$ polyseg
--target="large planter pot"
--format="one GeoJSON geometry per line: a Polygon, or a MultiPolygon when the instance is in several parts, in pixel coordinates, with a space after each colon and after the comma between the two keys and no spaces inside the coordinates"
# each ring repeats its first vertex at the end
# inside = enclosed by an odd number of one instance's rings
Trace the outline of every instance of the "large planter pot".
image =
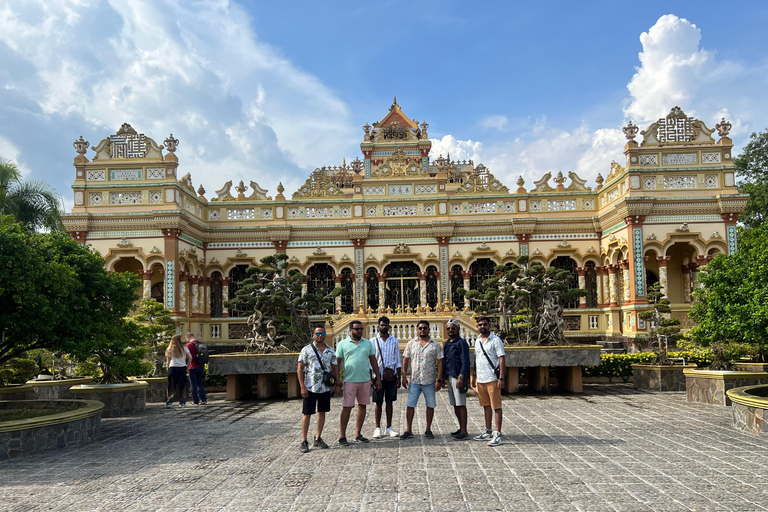
{"type": "Polygon", "coordinates": [[[696,368],[696,364],[688,365],[663,365],[641,364],[632,364],[634,388],[638,389],[660,391],[686,391],[686,378],[683,372],[686,369],[696,368]]]}
{"type": "Polygon", "coordinates": [[[279,394],[279,377],[286,373],[288,377],[288,398],[295,398],[301,395],[296,372],[299,353],[267,354],[252,354],[236,353],[232,354],[213,355],[209,358],[208,371],[209,375],[227,375],[227,400],[235,400],[252,393],[254,378],[256,378],[257,388],[257,397],[266,398],[279,394]]]}
{"type": "Polygon", "coordinates": [[[70,387],[76,385],[93,383],[93,377],[89,377],[61,380],[35,380],[27,381],[27,384],[32,386],[35,394],[35,398],[41,400],[74,399],[74,397],[70,391],[70,387]]]}
{"type": "Polygon", "coordinates": [[[35,398],[35,394],[33,386],[29,384],[25,384],[21,385],[13,385],[5,387],[0,387],[0,400],[31,400],[35,398]]]}
{"type": "Polygon", "coordinates": [[[129,383],[111,384],[85,384],[74,386],[69,389],[77,399],[97,400],[103,402],[105,406],[102,412],[101,417],[115,417],[133,414],[144,411],[146,406],[146,390],[149,385],[145,382],[138,381],[129,383]]]}
{"type": "Polygon", "coordinates": [[[7,459],[79,445],[92,441],[99,434],[101,415],[104,404],[98,401],[84,400],[15,400],[13,401],[0,401],[0,409],[24,408],[28,407],[43,408],[58,404],[76,403],[79,407],[71,411],[21,420],[0,422],[0,461],[7,459]]]}
{"type": "Polygon", "coordinates": [[[729,389],[726,393],[727,397],[731,400],[731,406],[733,421],[733,425],[736,429],[749,432],[753,434],[768,437],[768,385],[759,385],[729,389]]]}
{"type": "Polygon", "coordinates": [[[141,382],[145,382],[149,385],[146,390],[146,403],[162,403],[167,401],[167,394],[168,382],[167,377],[147,377],[149,378],[131,379],[132,381],[141,382]]]}
{"type": "Polygon", "coordinates": [[[686,380],[687,402],[696,402],[722,406],[731,406],[731,401],[725,392],[731,389],[740,387],[751,386],[768,383],[768,372],[721,371],[686,369],[684,373],[686,380]]]}

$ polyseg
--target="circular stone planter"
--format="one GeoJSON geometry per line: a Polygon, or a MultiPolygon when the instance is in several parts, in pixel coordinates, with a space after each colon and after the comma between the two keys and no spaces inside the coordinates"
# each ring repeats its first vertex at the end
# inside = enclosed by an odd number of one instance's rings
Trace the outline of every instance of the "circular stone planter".
{"type": "Polygon", "coordinates": [[[736,429],[749,432],[756,435],[764,436],[768,436],[768,385],[757,385],[730,389],[726,393],[731,402],[731,406],[733,421],[733,425],[736,429]]]}
{"type": "Polygon", "coordinates": [[[104,404],[98,401],[86,400],[16,400],[12,401],[0,401],[0,409],[25,408],[29,407],[42,408],[58,405],[75,403],[80,407],[71,411],[21,420],[0,422],[0,461],[4,460],[83,444],[94,440],[99,433],[101,417],[104,404]]]}
{"type": "Polygon", "coordinates": [[[27,384],[32,386],[35,394],[36,399],[44,400],[73,399],[75,398],[70,391],[70,388],[75,385],[87,384],[93,382],[93,377],[88,376],[79,378],[60,380],[33,380],[27,381],[27,384]]]}
{"type": "Polygon", "coordinates": [[[167,401],[167,397],[168,381],[167,377],[150,377],[146,378],[135,379],[138,382],[146,382],[148,385],[146,392],[146,403],[163,403],[167,401]]]}
{"type": "Polygon", "coordinates": [[[24,384],[22,385],[13,385],[0,388],[0,400],[31,400],[35,398],[35,393],[32,385],[28,384],[24,384]]]}
{"type": "Polygon", "coordinates": [[[146,406],[146,391],[148,383],[141,381],[127,383],[111,384],[84,384],[73,386],[69,389],[75,398],[100,401],[105,404],[101,417],[115,417],[133,414],[144,411],[146,406]]]}
{"type": "Polygon", "coordinates": [[[687,402],[696,402],[722,406],[731,406],[731,401],[726,392],[731,389],[768,383],[768,373],[764,372],[730,371],[719,371],[691,369],[683,371],[686,378],[687,402]]]}

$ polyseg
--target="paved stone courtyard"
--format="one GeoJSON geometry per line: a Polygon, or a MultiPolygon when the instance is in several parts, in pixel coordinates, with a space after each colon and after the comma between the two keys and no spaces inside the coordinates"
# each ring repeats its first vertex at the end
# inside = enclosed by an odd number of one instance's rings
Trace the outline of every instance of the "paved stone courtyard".
{"type": "MultiPolygon", "coordinates": [[[[504,397],[504,444],[494,449],[479,441],[453,441],[449,434],[457,426],[445,391],[439,393],[434,425],[435,440],[425,440],[423,401],[416,412],[415,438],[405,441],[389,438],[344,448],[336,444],[341,399],[334,399],[324,435],[332,448],[299,454],[301,400],[224,402],[222,394],[214,394],[208,406],[166,410],[162,404],[150,404],[142,415],[103,420],[100,439],[91,445],[0,463],[0,510],[25,512],[49,510],[66,511],[462,511],[514,510],[659,511],[755,511],[768,509],[768,442],[731,429],[730,409],[685,403],[684,393],[653,393],[637,391],[626,385],[587,385],[582,395],[504,397]]],[[[470,432],[478,433],[482,425],[482,412],[474,396],[469,403],[470,432]]],[[[405,424],[405,397],[402,391],[395,408],[395,427],[401,432],[405,424]]],[[[370,437],[374,426],[371,407],[363,435],[370,437]]]]}

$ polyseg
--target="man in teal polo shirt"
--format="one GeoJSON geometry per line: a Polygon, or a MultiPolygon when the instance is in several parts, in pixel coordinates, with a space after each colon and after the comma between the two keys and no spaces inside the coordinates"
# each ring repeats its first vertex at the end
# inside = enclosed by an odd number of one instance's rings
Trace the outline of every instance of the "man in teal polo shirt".
{"type": "Polygon", "coordinates": [[[378,391],[381,387],[381,380],[378,365],[375,356],[375,349],[370,340],[362,337],[363,325],[359,320],[353,320],[350,325],[350,336],[338,343],[336,350],[336,357],[343,366],[344,379],[343,388],[343,407],[340,420],[340,433],[339,444],[343,446],[349,446],[346,436],[346,429],[356,397],[358,405],[355,434],[355,440],[364,443],[370,442],[361,433],[366,413],[366,407],[370,400],[372,382],[371,381],[370,368],[372,367],[375,374],[374,388],[378,391]]]}

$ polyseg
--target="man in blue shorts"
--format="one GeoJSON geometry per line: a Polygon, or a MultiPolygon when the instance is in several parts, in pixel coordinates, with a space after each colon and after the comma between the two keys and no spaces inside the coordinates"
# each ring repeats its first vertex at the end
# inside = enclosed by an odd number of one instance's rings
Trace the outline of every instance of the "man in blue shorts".
{"type": "Polygon", "coordinates": [[[436,405],[435,392],[441,390],[443,370],[443,349],[430,335],[430,325],[428,321],[422,319],[417,325],[417,337],[407,343],[404,353],[402,367],[406,368],[411,362],[411,377],[410,386],[406,373],[402,372],[402,385],[409,390],[406,415],[407,428],[399,438],[408,439],[413,437],[412,424],[415,410],[420,394],[424,394],[426,405],[426,425],[425,438],[434,439],[431,427],[436,405]],[[439,381],[436,376],[440,376],[439,381]]]}

